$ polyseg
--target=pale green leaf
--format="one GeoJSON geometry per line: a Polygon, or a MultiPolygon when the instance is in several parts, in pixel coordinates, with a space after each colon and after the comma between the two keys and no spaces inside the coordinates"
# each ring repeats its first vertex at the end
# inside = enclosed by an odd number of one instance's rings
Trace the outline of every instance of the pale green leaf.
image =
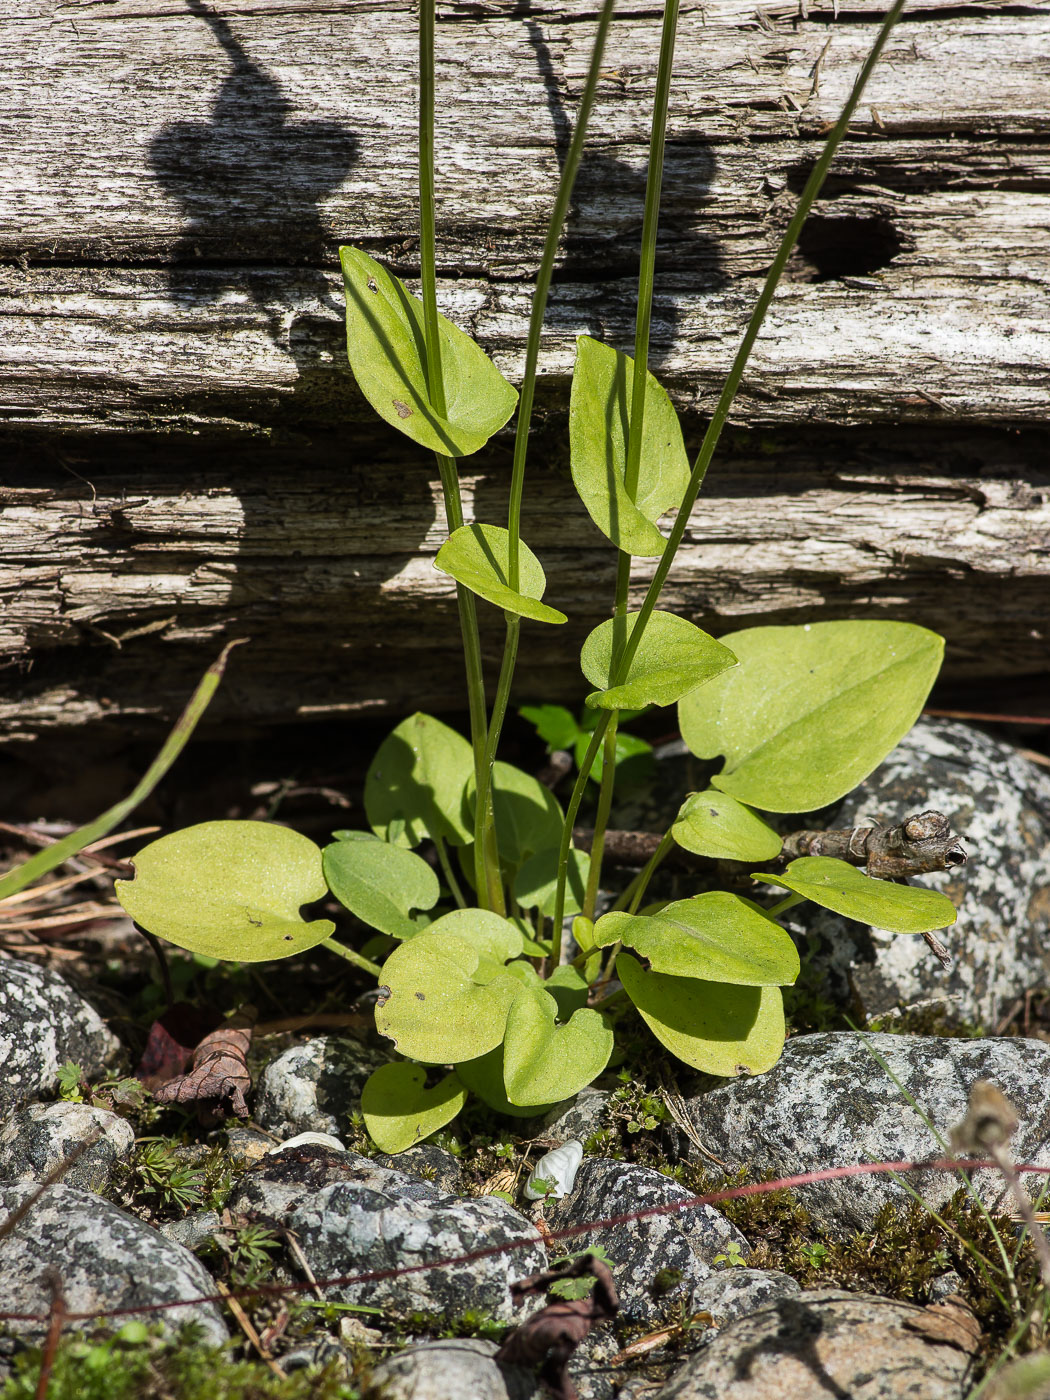
{"type": "Polygon", "coordinates": [[[530,1118],[543,1115],[558,1105],[562,1100],[553,1101],[547,1104],[521,1106],[513,1104],[507,1099],[503,1077],[503,1045],[501,1044],[485,1055],[456,1065],[456,1072],[467,1088],[493,1110],[504,1115],[517,1118],[530,1118]]]}
{"type": "Polygon", "coordinates": [[[632,413],[634,361],[630,357],[584,335],[578,339],[570,403],[570,443],[572,476],[577,490],[594,523],[619,549],[637,556],[656,556],[662,554],[666,541],[654,522],[681,501],[691,474],[678,417],[665,391],[652,374],[646,374],[645,407],[637,487],[633,501],[624,483],[627,454],[627,442],[632,413]]]}
{"type": "Polygon", "coordinates": [[[468,1091],[453,1071],[431,1088],[425,1088],[425,1070],[419,1065],[398,1062],[382,1065],[369,1076],[361,1091],[361,1110],[369,1135],[380,1150],[389,1153],[399,1153],[427,1138],[453,1120],[464,1106],[468,1091]]]}
{"type": "MultiPolygon", "coordinates": [[[[492,768],[492,790],[493,808],[501,861],[508,869],[517,871],[532,855],[557,845],[561,837],[563,814],[555,796],[533,776],[507,763],[498,760],[492,768]]],[[[472,778],[468,788],[468,807],[474,809],[474,789],[472,778]]]]}
{"type": "MultiPolygon", "coordinates": [[[[545,918],[554,914],[559,852],[556,848],[541,851],[526,860],[515,877],[512,890],[515,901],[523,908],[537,908],[545,918]]],[[[582,850],[569,849],[564,911],[566,915],[576,914],[582,909],[590,865],[590,855],[582,850]]]]}
{"type": "Polygon", "coordinates": [[[556,1099],[569,1097],[593,1081],[604,1069],[611,1055],[614,1041],[613,1032],[602,1015],[593,1009],[577,1010],[566,1025],[555,1025],[557,1006],[553,997],[542,989],[523,988],[511,1007],[506,1022],[503,1065],[504,1084],[508,1100],[515,1105],[536,1107],[556,1099]]]}
{"type": "Polygon", "coordinates": [[[747,804],[778,812],[810,811],[839,799],[870,773],[895,746],[918,717],[940,666],[944,641],[932,631],[911,624],[873,620],[745,629],[723,638],[741,664],[681,701],[678,712],[682,736],[693,753],[702,758],[725,755],[725,767],[712,783],[747,804]]]}
{"type": "Polygon", "coordinates": [[[333,933],[335,924],[326,919],[303,921],[300,908],[327,895],[321,851],[310,839],[282,826],[259,821],[211,821],[177,831],[149,844],[134,856],[135,879],[115,882],[116,896],[129,916],[149,932],[192,952],[220,959],[250,962],[285,958],[317,945],[333,933]]]}
{"type": "Polygon", "coordinates": [[[421,445],[443,455],[457,457],[476,453],[509,418],[517,401],[517,393],[473,340],[445,317],[439,316],[439,334],[446,414],[438,414],[431,400],[427,380],[423,306],[399,281],[368,255],[351,247],[340,248],[347,313],[347,347],[349,362],[362,393],[381,418],[421,445]]]}
{"type": "Polygon", "coordinates": [[[400,723],[378,748],[367,772],[364,793],[365,810],[370,825],[381,839],[400,846],[414,847],[427,837],[440,838],[453,845],[464,845],[474,838],[465,803],[466,786],[475,773],[471,744],[449,726],[429,715],[417,712],[400,723]]]}
{"type": "Polygon", "coordinates": [[[749,808],[726,794],[713,789],[689,795],[683,804],[671,829],[672,837],[679,846],[695,854],[710,858],[744,861],[768,861],[779,855],[782,848],[782,838],[749,808]]]}
{"type": "Polygon", "coordinates": [[[660,1043],[684,1063],[699,1071],[722,1077],[764,1073],[779,1060],[785,1037],[782,995],[778,986],[746,987],[646,972],[632,955],[621,952],[616,961],[616,972],[626,992],[660,1043]]]}
{"type": "Polygon", "coordinates": [[[354,839],[338,840],[323,850],[324,873],[331,891],[346,908],[369,926],[398,939],[411,938],[429,921],[412,917],[411,910],[429,910],[436,904],[440,894],[440,884],[434,869],[412,851],[388,844],[369,833],[358,833],[354,839]]]}
{"type": "Polygon", "coordinates": [[[953,902],[942,892],[869,877],[850,864],[830,857],[801,857],[791,862],[783,872],[775,875],[754,874],[753,879],[785,888],[846,917],[895,933],[917,934],[947,927],[955,922],[957,915],[953,902]]]}
{"type": "Polygon", "coordinates": [[[799,972],[799,955],[789,934],[752,902],[726,892],[714,891],[666,905],[657,914],[633,915],[618,912],[605,915],[595,923],[595,943],[603,947],[620,941],[648,962],[654,971],[677,977],[749,986],[793,984],[799,972]]]}
{"type": "Polygon", "coordinates": [[[625,629],[619,619],[609,619],[591,632],[585,641],[581,653],[581,668],[586,679],[600,690],[587,696],[588,706],[606,709],[636,708],[651,704],[667,706],[735,664],[734,654],[687,620],[672,613],[657,610],[652,613],[637,651],[631,663],[625,683],[613,686],[615,676],[614,653],[622,633],[625,641],[632,634],[639,614],[627,614],[625,629]]]}
{"type": "Polygon", "coordinates": [[[523,541],[519,541],[519,589],[511,589],[509,582],[509,535],[506,528],[483,524],[463,525],[453,532],[439,550],[435,558],[435,567],[474,593],[506,612],[547,623],[565,623],[565,614],[541,602],[546,585],[544,572],[536,556],[523,541]]]}

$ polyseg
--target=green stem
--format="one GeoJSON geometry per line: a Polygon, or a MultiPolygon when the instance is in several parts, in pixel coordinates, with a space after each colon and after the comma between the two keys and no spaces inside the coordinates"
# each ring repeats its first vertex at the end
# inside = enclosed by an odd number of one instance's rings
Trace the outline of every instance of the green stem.
{"type": "Polygon", "coordinates": [[[613,717],[613,712],[605,710],[601,714],[584,757],[567,807],[558,854],[558,877],[552,923],[552,951],[556,943],[559,949],[558,963],[569,962],[569,941],[563,930],[567,868],[573,830],[591,767],[603,742],[606,731],[613,717]]]}
{"type": "Polygon", "coordinates": [[[466,907],[466,901],[452,867],[446,844],[443,838],[439,836],[434,838],[435,847],[442,872],[457,905],[461,909],[466,907]]]}
{"type": "Polygon", "coordinates": [[[420,265],[423,297],[427,379],[429,395],[435,410],[444,418],[446,412],[436,295],[434,145],[435,70],[434,57],[435,0],[420,0],[419,21],[419,80],[418,147],[420,214],[420,265]]]}
{"type": "Polygon", "coordinates": [[[805,901],[806,897],[800,894],[793,893],[768,909],[764,911],[768,918],[776,918],[788,910],[805,901]]]}
{"type": "MultiPolygon", "coordinates": [[[[483,837],[483,821],[487,814],[491,823],[493,809],[491,779],[493,767],[509,699],[520,634],[520,617],[507,613],[505,617],[506,623],[505,645],[492,713],[489,725],[482,769],[476,780],[475,835],[475,851],[479,850],[483,837]]],[[[495,887],[498,892],[499,904],[490,903],[490,907],[499,913],[504,913],[502,882],[499,878],[498,854],[495,869],[495,887]]]]}
{"type": "Polygon", "coordinates": [[[525,466],[542,328],[556,255],[580,162],[599,80],[608,30],[611,22],[614,0],[604,0],[591,55],[590,63],[570,146],[562,171],[540,262],[532,304],[516,428],[508,516],[508,584],[517,591],[520,581],[519,540],[525,466]]]}
{"type": "Polygon", "coordinates": [[[322,941],[321,946],[325,947],[361,969],[378,978],[381,972],[380,966],[330,937],[322,941]]]}
{"type": "Polygon", "coordinates": [[[628,913],[632,914],[636,912],[647,887],[653,875],[675,844],[670,829],[663,837],[659,845],[641,872],[628,909],[628,913]]]}
{"type": "Polygon", "coordinates": [[[593,920],[599,888],[606,831],[613,798],[615,779],[617,727],[618,713],[613,712],[603,740],[601,777],[591,850],[589,873],[582,912],[586,918],[593,920]]]}
{"type": "Polygon", "coordinates": [[[649,618],[655,607],[685,533],[690,515],[739,387],[744,371],[787,262],[811,208],[820,192],[830,164],[844,136],[872,72],[904,7],[905,0],[894,0],[843,109],[807,181],[769,271],[721,392],[693,468],[688,486],[614,679],[614,684],[622,684],[636,653],[649,618]]]}

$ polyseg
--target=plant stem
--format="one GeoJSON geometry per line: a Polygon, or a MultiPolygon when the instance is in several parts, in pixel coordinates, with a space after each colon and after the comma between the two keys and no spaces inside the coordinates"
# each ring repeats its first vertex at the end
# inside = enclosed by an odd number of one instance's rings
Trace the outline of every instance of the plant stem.
{"type": "Polygon", "coordinates": [[[361,969],[378,978],[381,972],[380,966],[360,954],[336,941],[332,936],[322,941],[321,946],[325,947],[361,969]]]}
{"type": "Polygon", "coordinates": [[[466,907],[466,902],[454,873],[446,844],[443,838],[439,836],[434,838],[435,847],[440,865],[447,884],[457,905],[461,909],[466,907]]]}
{"type": "Polygon", "coordinates": [[[905,0],[895,0],[886,16],[839,118],[831,132],[803,190],[794,213],[775,256],[720,394],[692,471],[691,478],[614,680],[614,684],[622,684],[639,645],[649,618],[656,605],[687,527],[690,515],[739,387],[746,365],[791,252],[813,204],[819,194],[831,162],[842,140],[872,72],[904,7],[905,0]]]}
{"type": "Polygon", "coordinates": [[[601,714],[582,762],[566,811],[558,857],[558,875],[552,924],[552,951],[556,942],[559,948],[558,963],[568,962],[569,941],[564,932],[564,911],[568,858],[576,816],[580,806],[590,770],[602,744],[614,712],[606,710],[601,714]]]}
{"type": "Polygon", "coordinates": [[[768,909],[764,911],[767,917],[776,918],[788,910],[805,901],[806,897],[797,893],[793,893],[768,909]]]}
{"type": "Polygon", "coordinates": [[[674,845],[672,833],[669,829],[665,834],[656,850],[640,873],[637,882],[631,882],[634,887],[628,911],[631,915],[636,912],[647,887],[652,877],[674,845]]]}
{"type": "MultiPolygon", "coordinates": [[[[680,0],[669,0],[665,3],[651,129],[636,308],[633,375],[630,404],[630,417],[624,475],[625,491],[633,502],[637,495],[642,448],[655,261],[664,158],[668,106],[680,0]]],[[[592,918],[601,877],[605,830],[613,798],[618,714],[614,714],[606,734],[589,876],[583,913],[592,918]]],[[[631,554],[621,550],[618,560],[614,613],[623,630],[614,638],[613,655],[617,668],[625,641],[631,565],[631,554]]]]}
{"type": "MultiPolygon", "coordinates": [[[[520,617],[507,613],[505,645],[492,713],[488,728],[483,764],[476,781],[475,827],[475,852],[479,851],[483,837],[483,824],[486,813],[491,823],[493,810],[491,778],[500,736],[508,705],[520,634],[520,617]]],[[[490,908],[499,913],[505,913],[497,851],[496,856],[494,890],[490,889],[490,908]],[[498,903],[492,901],[493,892],[498,896],[498,903]]],[[[485,876],[491,879],[493,872],[486,860],[485,865],[485,876]]],[[[480,860],[476,868],[478,880],[483,874],[480,860]]]]}
{"type": "Polygon", "coordinates": [[[515,438],[508,515],[508,584],[517,591],[520,583],[519,540],[525,466],[542,327],[557,250],[581,158],[590,116],[594,103],[614,1],[604,0],[595,37],[587,76],[568,153],[563,167],[540,262],[531,310],[515,438]]]}
{"type": "MultiPolygon", "coordinates": [[[[428,394],[436,412],[444,417],[447,409],[441,363],[441,348],[436,293],[434,142],[435,70],[434,54],[435,0],[420,0],[419,23],[419,61],[420,85],[418,135],[420,218],[420,257],[428,394]]],[[[457,583],[457,599],[466,675],[476,790],[482,790],[487,739],[487,723],[482,660],[474,594],[457,583]]],[[[502,903],[494,822],[489,807],[478,802],[480,838],[475,841],[477,896],[482,907],[501,909],[502,903]]],[[[464,523],[456,459],[435,453],[443,495],[450,535],[464,523]]]]}

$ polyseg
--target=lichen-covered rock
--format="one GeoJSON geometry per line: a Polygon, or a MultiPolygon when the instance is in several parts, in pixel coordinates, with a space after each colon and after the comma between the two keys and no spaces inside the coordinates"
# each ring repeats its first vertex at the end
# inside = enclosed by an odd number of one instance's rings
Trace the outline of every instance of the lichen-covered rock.
{"type": "Polygon", "coordinates": [[[193,1251],[223,1231],[222,1219],[218,1212],[210,1210],[200,1210],[180,1218],[162,1223],[158,1226],[161,1233],[169,1240],[193,1251]]]}
{"type": "Polygon", "coordinates": [[[548,1259],[539,1233],[511,1206],[497,1197],[459,1199],[424,1181],[382,1167],[362,1157],[315,1148],[296,1148],[269,1158],[246,1175],[227,1204],[231,1212],[293,1229],[316,1278],[322,1279],[436,1261],[523,1239],[531,1242],[510,1253],[368,1283],[339,1285],[327,1291],[337,1301],[383,1308],[392,1314],[428,1312],[457,1317],[470,1309],[507,1322],[518,1320],[509,1295],[508,1279],[544,1270],[548,1259]]]}
{"type": "Polygon", "coordinates": [[[372,1071],[390,1058],[381,1051],[371,1049],[348,1037],[321,1036],[286,1050],[267,1066],[260,1078],[254,1118],[261,1127],[284,1138],[306,1131],[326,1133],[338,1137],[345,1134],[350,1114],[359,1111],[361,1089],[372,1071]]]}
{"type": "Polygon", "coordinates": [[[533,1377],[526,1372],[500,1366],[493,1359],[496,1348],[493,1343],[478,1339],[447,1339],[411,1347],[380,1363],[374,1370],[362,1400],[472,1400],[539,1400],[541,1392],[533,1377]]]}
{"type": "Polygon", "coordinates": [[[117,1114],[86,1104],[61,1101],[45,1105],[35,1104],[16,1111],[0,1131],[0,1182],[41,1181],[95,1133],[99,1134],[97,1141],[87,1148],[62,1178],[66,1185],[89,1191],[100,1191],[106,1185],[116,1164],[127,1157],[135,1143],[131,1125],[117,1114]]]}
{"type": "MultiPolygon", "coordinates": [[[[756,1175],[768,1170],[785,1175],[866,1161],[915,1160],[944,1155],[941,1145],[868,1047],[877,1052],[944,1138],[965,1115],[970,1088],[978,1079],[992,1080],[1017,1107],[1020,1122],[1011,1146],[1017,1161],[1050,1166],[1050,1046],[1037,1041],[999,1038],[974,1040],[880,1034],[824,1033],[790,1039],[778,1064],[765,1075],[728,1081],[685,1102],[688,1116],[706,1145],[731,1171],[744,1166],[756,1175]]],[[[903,1187],[887,1175],[869,1175],[825,1181],[798,1188],[799,1197],[823,1225],[847,1231],[870,1228],[878,1209],[887,1201],[903,1206],[909,1198],[903,1187]]],[[[962,1184],[958,1175],[944,1170],[909,1173],[909,1184],[933,1207],[942,1206],[962,1184]]],[[[1004,1201],[1000,1174],[988,1171],[973,1174],[974,1185],[989,1206],[1004,1201]]]]}
{"type": "Polygon", "coordinates": [[[714,1327],[721,1327],[738,1318],[770,1306],[782,1299],[799,1294],[801,1290],[799,1283],[789,1275],[778,1271],[736,1267],[718,1270],[697,1286],[693,1296],[692,1311],[710,1313],[714,1327]]]}
{"type": "MultiPolygon", "coordinates": [[[[43,1315],[44,1322],[5,1322],[21,1338],[38,1343],[44,1337],[52,1294],[47,1279],[53,1269],[61,1280],[66,1304],[71,1313],[102,1314],[108,1310],[187,1300],[215,1293],[214,1281],[194,1256],[181,1246],[165,1239],[159,1232],[96,1195],[61,1184],[51,1187],[11,1232],[0,1241],[0,1311],[43,1315]]],[[[216,1304],[195,1302],[181,1308],[141,1314],[141,1319],[173,1331],[190,1321],[200,1324],[204,1341],[218,1345],[228,1340],[227,1330],[216,1304]]],[[[31,1184],[0,1187],[0,1220],[6,1217],[37,1189],[31,1184]]],[[[114,1321],[116,1327],[129,1319],[124,1316],[114,1321]]]]}
{"type": "Polygon", "coordinates": [[[588,1139],[596,1133],[609,1128],[612,1122],[611,1107],[613,1096],[612,1092],[592,1085],[583,1089],[567,1104],[559,1105],[552,1109],[542,1121],[539,1135],[560,1144],[575,1138],[586,1145],[588,1139]]]}
{"type": "Polygon", "coordinates": [[[653,1400],[827,1400],[833,1396],[859,1400],[960,1400],[967,1390],[980,1331],[973,1318],[960,1310],[961,1318],[948,1320],[929,1310],[875,1296],[828,1290],[784,1298],[771,1307],[730,1322],[708,1345],[695,1352],[653,1400]]]}
{"type": "MultiPolygon", "coordinates": [[[[630,1322],[649,1322],[663,1315],[677,1301],[687,1303],[695,1287],[708,1277],[715,1257],[733,1240],[744,1253],[750,1248],[745,1238],[712,1206],[704,1206],[672,1211],[587,1232],[573,1239],[568,1246],[574,1253],[600,1244],[608,1254],[621,1303],[621,1317],[630,1322]]],[[[545,1219],[555,1229],[693,1199],[689,1191],[653,1169],[606,1159],[590,1158],[581,1165],[573,1192],[564,1200],[545,1207],[545,1219]]]]}
{"type": "Polygon", "coordinates": [[[69,1060],[80,1065],[89,1078],[100,1073],[119,1045],[92,1007],[60,975],[17,960],[0,958],[0,1118],[17,1104],[56,1087],[57,1069],[69,1060]]]}
{"type": "Polygon", "coordinates": [[[806,816],[804,824],[815,828],[894,824],[910,814],[935,809],[947,816],[970,856],[965,865],[915,881],[947,892],[959,910],[958,922],[939,936],[953,956],[953,968],[946,974],[921,937],[898,935],[871,928],[807,904],[784,919],[810,956],[809,965],[816,984],[839,1006],[858,1001],[868,1017],[933,997],[948,996],[951,1017],[993,1028],[1019,995],[1050,980],[1050,775],[1024,758],[1010,745],[969,726],[948,720],[921,720],[876,771],[836,807],[806,816]]]}
{"type": "Polygon", "coordinates": [[[424,1142],[410,1147],[398,1154],[378,1154],[372,1159],[377,1165],[407,1174],[427,1183],[436,1190],[448,1194],[457,1193],[462,1185],[462,1171],[459,1163],[451,1153],[433,1143],[424,1142]]]}

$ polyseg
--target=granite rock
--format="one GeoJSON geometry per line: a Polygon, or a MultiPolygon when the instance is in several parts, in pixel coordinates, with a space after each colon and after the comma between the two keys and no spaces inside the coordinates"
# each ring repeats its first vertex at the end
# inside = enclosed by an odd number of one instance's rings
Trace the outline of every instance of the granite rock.
{"type": "Polygon", "coordinates": [[[361,1089],[372,1071],[391,1058],[379,1050],[371,1049],[348,1037],[320,1036],[287,1050],[268,1064],[260,1077],[254,1117],[259,1126],[285,1139],[306,1131],[326,1133],[338,1137],[345,1133],[350,1114],[359,1111],[361,1089]]]}
{"type": "Polygon", "coordinates": [[[782,1299],[800,1294],[802,1288],[794,1278],[780,1271],[755,1269],[744,1267],[722,1268],[702,1282],[693,1293],[692,1308],[694,1312],[710,1313],[714,1327],[719,1328],[736,1319],[771,1306],[782,1299]]]}
{"type": "Polygon", "coordinates": [[[462,1171],[459,1163],[451,1153],[435,1144],[425,1142],[410,1147],[397,1154],[378,1154],[371,1160],[377,1165],[401,1172],[430,1184],[435,1190],[449,1194],[456,1194],[462,1186],[462,1171]]]}
{"type": "Polygon", "coordinates": [[[493,1343],[478,1339],[447,1339],[411,1347],[380,1363],[374,1370],[362,1400],[472,1400],[540,1400],[541,1390],[530,1373],[497,1365],[493,1358],[496,1348],[493,1343]]]}
{"type": "Polygon", "coordinates": [[[97,1141],[84,1152],[62,1178],[66,1185],[89,1191],[101,1191],[107,1183],[116,1164],[130,1154],[134,1144],[134,1133],[128,1122],[116,1114],[87,1104],[60,1101],[55,1103],[30,1105],[15,1112],[0,1131],[0,1182],[41,1181],[95,1132],[100,1134],[97,1141]]]}
{"type": "MultiPolygon", "coordinates": [[[[786,1175],[870,1160],[917,1160],[944,1153],[937,1140],[864,1042],[878,1052],[944,1138],[965,1115],[971,1084],[982,1079],[992,1080],[1018,1109],[1020,1124],[1011,1146],[1017,1161],[1050,1166],[1050,1046],[1033,1040],[996,1038],[975,1040],[879,1034],[823,1033],[789,1039],[779,1063],[764,1075],[727,1081],[686,1101],[688,1116],[705,1144],[732,1171],[744,1166],[757,1175],[767,1170],[786,1175]]],[[[869,1229],[879,1208],[888,1201],[902,1206],[909,1199],[902,1185],[883,1174],[825,1181],[797,1188],[798,1195],[817,1220],[829,1228],[848,1231],[869,1229]]],[[[942,1206],[960,1187],[960,1178],[948,1171],[911,1172],[908,1182],[932,1207],[942,1206]]],[[[973,1183],[988,1205],[1002,1204],[1002,1177],[991,1171],[974,1173],[973,1183]]]]}
{"type": "Polygon", "coordinates": [[[653,1400],[827,1400],[834,1396],[858,1400],[962,1400],[968,1389],[979,1331],[970,1313],[948,1327],[933,1311],[879,1297],[828,1290],[783,1298],[771,1307],[734,1320],[705,1346],[692,1355],[667,1384],[656,1392],[653,1400]]]}
{"type": "Polygon", "coordinates": [[[0,958],[0,1118],[15,1105],[56,1089],[58,1068],[69,1060],[80,1065],[88,1079],[99,1074],[118,1048],[118,1043],[91,1006],[60,975],[24,962],[0,958]]]}
{"type": "MultiPolygon", "coordinates": [[[[46,1333],[51,1294],[47,1277],[53,1269],[61,1279],[67,1307],[71,1313],[100,1314],[112,1309],[171,1302],[213,1294],[216,1286],[208,1273],[189,1251],[99,1196],[60,1183],[50,1188],[6,1237],[0,1240],[0,1311],[39,1314],[45,1321],[5,1323],[23,1340],[38,1344],[46,1333]]],[[[201,1327],[203,1340],[216,1346],[228,1340],[227,1330],[216,1304],[195,1302],[184,1307],[140,1316],[172,1333],[191,1320],[201,1327]]],[[[10,1214],[37,1188],[31,1184],[0,1187],[0,1220],[10,1214]]],[[[116,1327],[129,1319],[113,1320],[116,1327]]]]}

